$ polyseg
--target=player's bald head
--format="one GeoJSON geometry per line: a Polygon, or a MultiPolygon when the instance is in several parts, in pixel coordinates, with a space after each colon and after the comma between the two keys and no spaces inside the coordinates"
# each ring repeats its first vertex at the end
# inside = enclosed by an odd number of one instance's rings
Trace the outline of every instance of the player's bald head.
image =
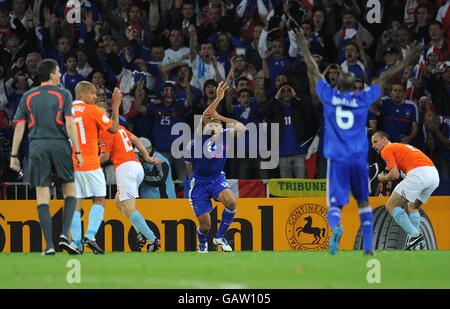
{"type": "Polygon", "coordinates": [[[350,92],[355,90],[355,78],[353,74],[347,72],[344,72],[340,73],[337,79],[337,89],[344,92],[350,92]]]}
{"type": "Polygon", "coordinates": [[[96,89],[95,85],[90,82],[86,81],[82,81],[78,83],[75,88],[75,94],[77,99],[81,99],[84,95],[93,89],[95,90],[96,89]]]}

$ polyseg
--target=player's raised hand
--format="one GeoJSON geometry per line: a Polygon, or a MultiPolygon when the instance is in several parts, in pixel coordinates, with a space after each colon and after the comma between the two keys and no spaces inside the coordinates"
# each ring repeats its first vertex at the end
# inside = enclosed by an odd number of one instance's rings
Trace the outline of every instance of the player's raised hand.
{"type": "Polygon", "coordinates": [[[113,109],[119,109],[120,105],[121,105],[123,96],[119,88],[117,87],[115,87],[112,95],[111,104],[113,109]]]}
{"type": "Polygon", "coordinates": [[[219,101],[223,99],[225,94],[226,90],[228,90],[229,86],[228,85],[225,81],[221,81],[218,86],[216,90],[216,99],[220,100],[219,101]]]}

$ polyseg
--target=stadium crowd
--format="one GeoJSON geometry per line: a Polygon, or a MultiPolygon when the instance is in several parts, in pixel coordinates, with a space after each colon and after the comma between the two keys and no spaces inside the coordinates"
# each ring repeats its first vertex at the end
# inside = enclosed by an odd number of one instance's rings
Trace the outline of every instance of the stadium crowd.
{"type": "MultiPolygon", "coordinates": [[[[172,157],[171,144],[179,136],[171,135],[171,128],[178,123],[187,123],[192,129],[195,115],[200,115],[214,100],[218,83],[226,79],[232,87],[219,108],[220,112],[243,123],[257,125],[279,123],[279,168],[264,171],[258,167],[262,157],[229,159],[226,166],[227,178],[251,179],[264,178],[326,178],[326,163],[322,150],[322,106],[309,83],[304,62],[294,39],[294,29],[301,26],[309,42],[310,50],[329,83],[335,85],[339,72],[353,72],[361,90],[382,72],[401,60],[409,44],[416,40],[424,46],[420,59],[394,78],[385,89],[380,103],[373,106],[368,117],[368,137],[378,129],[386,130],[392,141],[411,144],[430,155],[437,167],[441,178],[450,178],[450,0],[381,0],[381,23],[369,23],[367,17],[371,9],[366,7],[367,1],[343,0],[225,0],[81,0],[81,22],[68,23],[66,16],[72,13],[65,0],[0,1],[0,109],[1,181],[16,181],[18,175],[8,169],[10,148],[13,130],[12,120],[23,93],[37,85],[36,66],[41,59],[50,58],[57,60],[62,73],[62,86],[73,92],[78,81],[89,80],[96,86],[99,103],[109,104],[113,88],[118,86],[122,92],[121,123],[137,136],[147,138],[153,150],[166,157],[171,167],[173,179],[186,179],[184,159],[172,157]]],[[[25,138],[21,152],[23,166],[27,166],[27,142],[25,138]]],[[[381,161],[373,150],[368,149],[371,163],[381,161]]],[[[246,148],[251,144],[248,135],[245,140],[246,148]]]]}

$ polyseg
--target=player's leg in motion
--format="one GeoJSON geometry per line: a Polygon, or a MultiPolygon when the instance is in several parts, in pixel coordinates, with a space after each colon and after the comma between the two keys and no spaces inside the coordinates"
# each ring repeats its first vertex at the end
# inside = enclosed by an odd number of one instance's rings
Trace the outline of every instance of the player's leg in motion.
{"type": "Polygon", "coordinates": [[[103,220],[104,216],[104,197],[93,197],[93,204],[90,210],[89,215],[89,222],[85,236],[83,242],[96,254],[101,253],[99,254],[104,254],[104,250],[99,247],[95,240],[95,236],[103,220]]]}
{"type": "Polygon", "coordinates": [[[373,216],[371,207],[368,204],[368,199],[363,201],[358,201],[359,214],[361,227],[363,238],[363,249],[365,255],[373,255],[373,247],[372,243],[373,239],[373,216]]]}
{"type": "Polygon", "coordinates": [[[233,193],[231,189],[226,189],[221,191],[217,198],[217,200],[223,204],[225,208],[222,213],[222,217],[220,225],[215,238],[213,239],[213,243],[221,247],[224,251],[229,252],[233,251],[227,240],[224,236],[227,231],[228,231],[229,227],[233,221],[236,211],[236,198],[233,193]]]}
{"type": "Polygon", "coordinates": [[[372,244],[373,236],[373,217],[372,210],[368,203],[369,191],[369,185],[368,162],[367,157],[354,159],[351,164],[350,171],[350,175],[351,189],[354,197],[357,199],[358,203],[360,222],[363,239],[363,249],[365,255],[373,255],[373,248],[372,244]]]}
{"type": "Polygon", "coordinates": [[[50,192],[48,187],[36,187],[37,203],[37,208],[39,220],[44,237],[46,242],[46,248],[43,254],[55,254],[54,246],[52,238],[52,221],[49,209],[50,192]]]}
{"type": "Polygon", "coordinates": [[[136,209],[135,204],[135,199],[133,198],[120,201],[119,196],[119,192],[116,196],[116,205],[129,219],[136,230],[144,235],[144,237],[150,241],[150,243],[147,248],[149,252],[153,252],[158,250],[160,246],[160,241],[156,237],[154,233],[148,226],[144,218],[140,212],[136,209]]]}
{"type": "Polygon", "coordinates": [[[73,244],[69,242],[68,237],[74,214],[77,202],[76,195],[76,191],[75,182],[67,183],[62,184],[62,187],[65,200],[64,199],[63,219],[63,223],[62,234],[60,235],[60,239],[59,244],[63,249],[67,251],[71,254],[81,254],[78,248],[73,244]]]}
{"type": "Polygon", "coordinates": [[[420,230],[420,223],[421,219],[419,209],[422,204],[423,203],[419,200],[416,200],[415,203],[408,202],[407,206],[408,214],[410,220],[413,225],[416,229],[420,230]]]}
{"type": "Polygon", "coordinates": [[[332,232],[329,242],[329,254],[334,255],[339,249],[339,243],[343,233],[343,228],[341,224],[341,216],[343,205],[347,204],[350,187],[350,178],[348,169],[344,162],[339,162],[331,160],[328,160],[327,169],[327,201],[328,207],[327,218],[328,224],[332,232]]]}
{"type": "Polygon", "coordinates": [[[208,246],[207,239],[209,232],[211,228],[211,218],[209,212],[207,212],[202,214],[197,217],[198,218],[199,226],[197,230],[198,243],[198,247],[197,251],[200,253],[207,253],[208,251],[208,246]]]}
{"type": "Polygon", "coordinates": [[[81,217],[82,203],[82,199],[77,199],[76,209],[75,209],[71,225],[71,231],[72,241],[82,252],[82,230],[81,217]]]}
{"type": "Polygon", "coordinates": [[[402,208],[408,201],[399,194],[394,191],[391,195],[385,206],[390,215],[392,216],[395,221],[410,237],[415,238],[420,236],[420,232],[418,228],[416,228],[403,208],[402,208]]]}

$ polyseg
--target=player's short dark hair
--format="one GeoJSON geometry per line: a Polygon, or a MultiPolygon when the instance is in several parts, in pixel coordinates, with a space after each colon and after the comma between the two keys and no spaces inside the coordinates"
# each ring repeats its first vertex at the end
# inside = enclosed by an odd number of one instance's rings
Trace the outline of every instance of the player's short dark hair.
{"type": "Polygon", "coordinates": [[[377,131],[372,135],[376,135],[375,134],[381,137],[381,138],[385,138],[384,137],[388,139],[390,142],[390,137],[388,133],[384,131],[380,130],[378,131],[377,131]]]}
{"type": "Polygon", "coordinates": [[[40,82],[45,82],[50,80],[50,74],[55,73],[57,66],[58,68],[58,64],[55,60],[46,58],[48,59],[43,60],[38,64],[37,69],[37,75],[40,82]]]}

